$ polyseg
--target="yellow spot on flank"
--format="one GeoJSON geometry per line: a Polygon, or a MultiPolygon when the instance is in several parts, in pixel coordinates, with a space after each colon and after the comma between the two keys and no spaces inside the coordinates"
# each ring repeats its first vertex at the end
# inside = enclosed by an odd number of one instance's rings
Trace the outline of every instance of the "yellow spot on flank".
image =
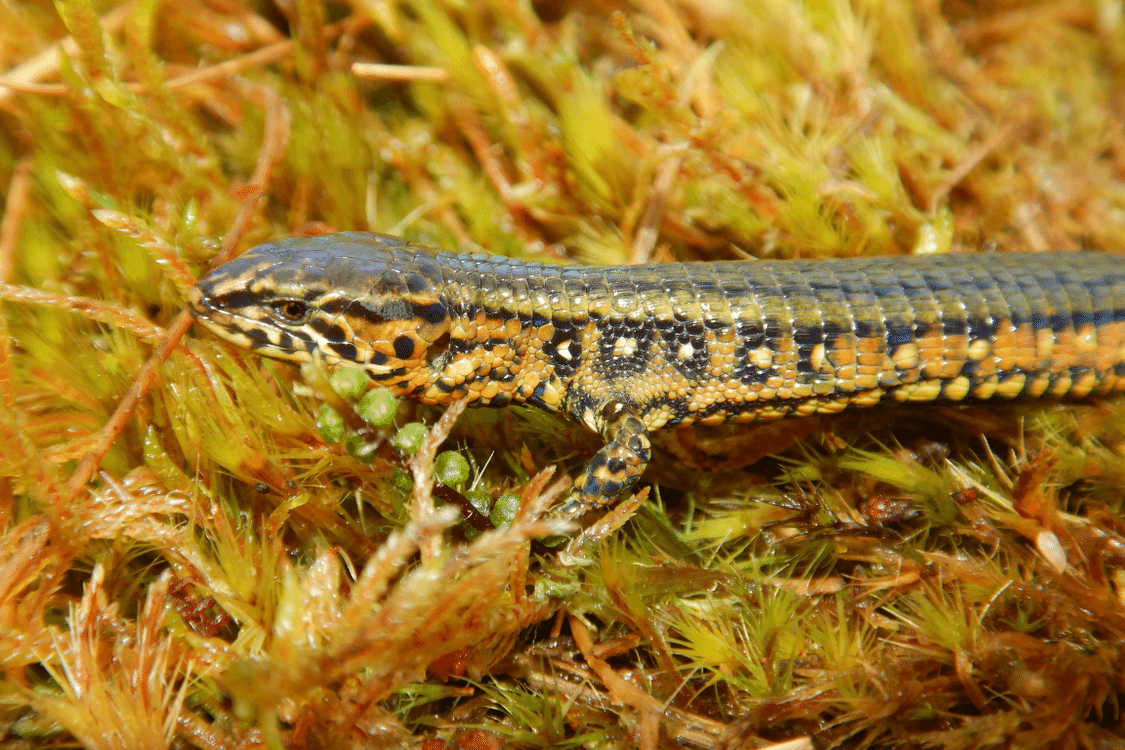
{"type": "Polygon", "coordinates": [[[614,356],[619,357],[630,357],[637,351],[637,339],[632,337],[628,338],[622,337],[615,341],[613,352],[614,356]]]}
{"type": "Polygon", "coordinates": [[[1052,356],[1055,342],[1055,335],[1052,329],[1048,327],[1039,329],[1035,334],[1036,340],[1036,354],[1040,362],[1044,362],[1052,356]]]}
{"type": "Polygon", "coordinates": [[[899,385],[902,381],[897,371],[889,369],[880,373],[878,377],[878,382],[880,386],[888,387],[899,385]]]}
{"type": "Polygon", "coordinates": [[[816,413],[820,410],[818,403],[812,400],[798,403],[794,410],[794,414],[798,416],[810,416],[816,413]]]}
{"type": "Polygon", "coordinates": [[[992,375],[977,383],[973,390],[973,394],[976,398],[983,399],[991,398],[998,391],[998,379],[996,375],[992,375]]]}
{"type": "Polygon", "coordinates": [[[898,346],[892,354],[892,360],[898,370],[910,370],[918,367],[919,363],[919,349],[916,343],[912,342],[898,346]]]}
{"type": "Polygon", "coordinates": [[[1098,379],[1095,373],[1091,371],[1087,371],[1078,377],[1074,382],[1069,395],[1075,398],[1081,398],[1090,394],[1090,393],[1098,383],[1098,379]]]}
{"type": "Polygon", "coordinates": [[[963,399],[968,395],[971,385],[968,377],[962,375],[949,380],[946,384],[942,392],[945,398],[951,400],[958,401],[963,399]]]}
{"type": "Polygon", "coordinates": [[[764,406],[756,413],[760,421],[770,421],[780,419],[789,415],[789,407],[783,408],[764,406]]]}
{"type": "Polygon", "coordinates": [[[1045,372],[1034,377],[1026,388],[1027,395],[1032,398],[1037,398],[1045,392],[1050,382],[1050,378],[1045,372]]]}
{"type": "Polygon", "coordinates": [[[1026,376],[1022,373],[1017,373],[1000,383],[997,389],[997,393],[1004,398],[1015,398],[1021,394],[1024,388],[1026,381],[1026,376]]]}
{"type": "Polygon", "coordinates": [[[1049,389],[1049,393],[1053,396],[1060,397],[1064,396],[1071,392],[1073,382],[1070,376],[1064,373],[1058,376],[1049,389]]]}
{"type": "Polygon", "coordinates": [[[931,379],[918,382],[909,388],[907,400],[918,402],[928,402],[937,399],[941,393],[941,381],[936,379],[931,379]]]}
{"type": "Polygon", "coordinates": [[[875,388],[880,384],[876,373],[874,373],[860,369],[857,373],[854,382],[855,390],[863,391],[875,388]]]}
{"type": "Polygon", "coordinates": [[[693,355],[695,350],[692,344],[688,342],[679,347],[677,355],[680,360],[689,360],[693,355]]]}
{"type": "Polygon", "coordinates": [[[558,390],[553,383],[549,381],[546,381],[541,384],[544,386],[543,390],[542,401],[553,406],[558,406],[562,400],[562,395],[558,390]]]}
{"type": "Polygon", "coordinates": [[[825,361],[826,355],[825,345],[821,343],[814,347],[810,355],[810,365],[814,371],[819,371],[822,367],[825,361]]]}
{"type": "Polygon", "coordinates": [[[1084,353],[1090,353],[1096,351],[1098,347],[1098,343],[1096,331],[1093,325],[1083,325],[1076,333],[1076,337],[1075,346],[1078,351],[1084,353]]]}
{"type": "Polygon", "coordinates": [[[812,385],[813,392],[818,396],[824,396],[833,393],[836,389],[836,384],[833,378],[829,376],[825,376],[813,382],[812,385]]]}
{"type": "Polygon", "coordinates": [[[859,406],[875,406],[879,403],[885,391],[879,387],[871,390],[858,393],[853,396],[849,399],[849,403],[859,406]]]}
{"type": "Polygon", "coordinates": [[[967,350],[967,354],[970,359],[977,361],[982,361],[988,357],[992,351],[992,345],[990,341],[986,339],[975,339],[970,342],[967,350]]]}
{"type": "Polygon", "coordinates": [[[761,369],[766,369],[772,366],[773,358],[773,352],[769,347],[763,346],[749,351],[749,358],[752,364],[761,369]]]}
{"type": "Polygon", "coordinates": [[[1125,334],[1125,324],[1118,322],[1101,325],[1097,332],[1098,346],[1095,356],[1095,369],[1104,372],[1109,370],[1122,361],[1122,354],[1123,334],[1125,334]]]}
{"type": "Polygon", "coordinates": [[[842,368],[856,365],[856,353],[854,348],[846,346],[837,346],[830,351],[829,356],[831,364],[838,368],[842,368]]]}
{"type": "Polygon", "coordinates": [[[816,412],[832,414],[838,413],[844,410],[848,406],[848,401],[844,400],[824,400],[826,401],[817,402],[816,412]]]}

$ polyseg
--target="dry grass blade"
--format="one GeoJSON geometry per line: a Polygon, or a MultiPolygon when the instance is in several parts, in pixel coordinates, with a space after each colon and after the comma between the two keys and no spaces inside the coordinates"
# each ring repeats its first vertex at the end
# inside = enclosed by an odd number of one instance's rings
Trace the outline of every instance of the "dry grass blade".
{"type": "MultiPolygon", "coordinates": [[[[98,441],[84,457],[68,481],[67,488],[70,497],[75,497],[82,490],[93,475],[106,451],[117,437],[139,400],[150,388],[158,366],[163,363],[190,327],[193,320],[189,311],[184,309],[168,328],[165,337],[135,379],[129,390],[99,435],[98,441]]],[[[258,199],[264,191],[270,173],[281,157],[288,139],[288,112],[281,98],[271,94],[267,99],[267,127],[256,167],[250,183],[251,190],[244,198],[238,215],[225,235],[223,247],[216,259],[219,264],[232,256],[242,235],[257,209],[258,199]]]]}
{"type": "Polygon", "coordinates": [[[32,703],[83,742],[83,746],[100,750],[124,750],[171,747],[179,722],[192,665],[175,660],[176,646],[163,628],[168,579],[167,574],[150,588],[134,633],[113,642],[105,636],[121,628],[116,611],[106,602],[104,570],[96,567],[80,603],[71,609],[69,636],[56,644],[57,658],[45,666],[62,689],[60,695],[36,695],[32,703]]]}
{"type": "Polygon", "coordinates": [[[50,306],[56,309],[68,310],[90,319],[120,328],[129,332],[138,338],[153,343],[160,341],[166,334],[165,330],[153,325],[143,316],[121,309],[115,305],[97,300],[66,295],[49,293],[39,289],[0,284],[0,299],[12,302],[50,306]]]}

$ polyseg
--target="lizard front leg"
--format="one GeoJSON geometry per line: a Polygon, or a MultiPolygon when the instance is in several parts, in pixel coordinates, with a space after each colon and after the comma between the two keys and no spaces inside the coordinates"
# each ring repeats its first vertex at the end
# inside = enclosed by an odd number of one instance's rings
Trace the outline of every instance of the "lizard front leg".
{"type": "Polygon", "coordinates": [[[621,401],[612,399],[598,413],[596,425],[606,440],[606,445],[591,458],[581,475],[576,479],[567,500],[558,510],[558,515],[571,519],[577,519],[593,508],[610,503],[635,484],[643,472],[651,456],[651,444],[647,428],[634,410],[621,401]]]}

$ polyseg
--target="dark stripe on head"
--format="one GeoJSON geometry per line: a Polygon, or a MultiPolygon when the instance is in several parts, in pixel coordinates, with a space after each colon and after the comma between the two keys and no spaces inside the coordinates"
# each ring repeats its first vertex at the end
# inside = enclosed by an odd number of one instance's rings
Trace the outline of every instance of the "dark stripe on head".
{"type": "Polygon", "coordinates": [[[417,273],[406,271],[392,271],[385,273],[375,282],[373,289],[378,293],[390,295],[408,293],[416,293],[433,287],[425,277],[417,273]]]}
{"type": "Polygon", "coordinates": [[[351,300],[343,297],[336,297],[327,300],[317,306],[324,313],[328,315],[336,315],[345,311],[351,303],[351,300]]]}
{"type": "Polygon", "coordinates": [[[365,371],[370,379],[379,382],[389,380],[395,378],[402,377],[406,372],[405,368],[397,368],[384,372],[378,372],[369,369],[365,371]]]}
{"type": "Polygon", "coordinates": [[[248,290],[239,290],[211,298],[211,304],[218,309],[240,309],[255,306],[261,302],[267,295],[260,292],[256,293],[248,290]]]}
{"type": "Polygon", "coordinates": [[[240,329],[243,334],[253,343],[252,345],[256,348],[264,346],[274,346],[268,335],[266,330],[256,326],[248,329],[240,329]]]}
{"type": "Polygon", "coordinates": [[[310,320],[307,325],[325,338],[329,343],[334,342],[343,342],[347,337],[343,328],[323,318],[318,317],[310,320]]]}
{"type": "Polygon", "coordinates": [[[430,282],[420,274],[414,272],[403,274],[403,283],[408,292],[415,293],[422,291],[431,287],[430,282]]]}
{"type": "Polygon", "coordinates": [[[331,341],[326,345],[343,359],[352,362],[358,362],[358,353],[356,347],[350,343],[337,341],[331,341]]]}
{"type": "Polygon", "coordinates": [[[380,302],[363,299],[353,301],[347,308],[347,314],[373,324],[381,324],[389,321],[409,319],[414,317],[413,306],[406,300],[399,298],[393,298],[380,302]]]}

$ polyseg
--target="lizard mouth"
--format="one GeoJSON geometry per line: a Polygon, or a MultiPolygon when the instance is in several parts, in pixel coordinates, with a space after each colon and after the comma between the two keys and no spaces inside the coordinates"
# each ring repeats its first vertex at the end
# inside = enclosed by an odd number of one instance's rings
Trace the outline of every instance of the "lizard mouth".
{"type": "Polygon", "coordinates": [[[249,316],[240,311],[225,309],[197,285],[188,293],[188,301],[195,319],[206,329],[220,338],[241,347],[250,349],[262,355],[297,362],[311,361],[314,343],[301,332],[284,330],[272,324],[271,320],[249,316]]]}

